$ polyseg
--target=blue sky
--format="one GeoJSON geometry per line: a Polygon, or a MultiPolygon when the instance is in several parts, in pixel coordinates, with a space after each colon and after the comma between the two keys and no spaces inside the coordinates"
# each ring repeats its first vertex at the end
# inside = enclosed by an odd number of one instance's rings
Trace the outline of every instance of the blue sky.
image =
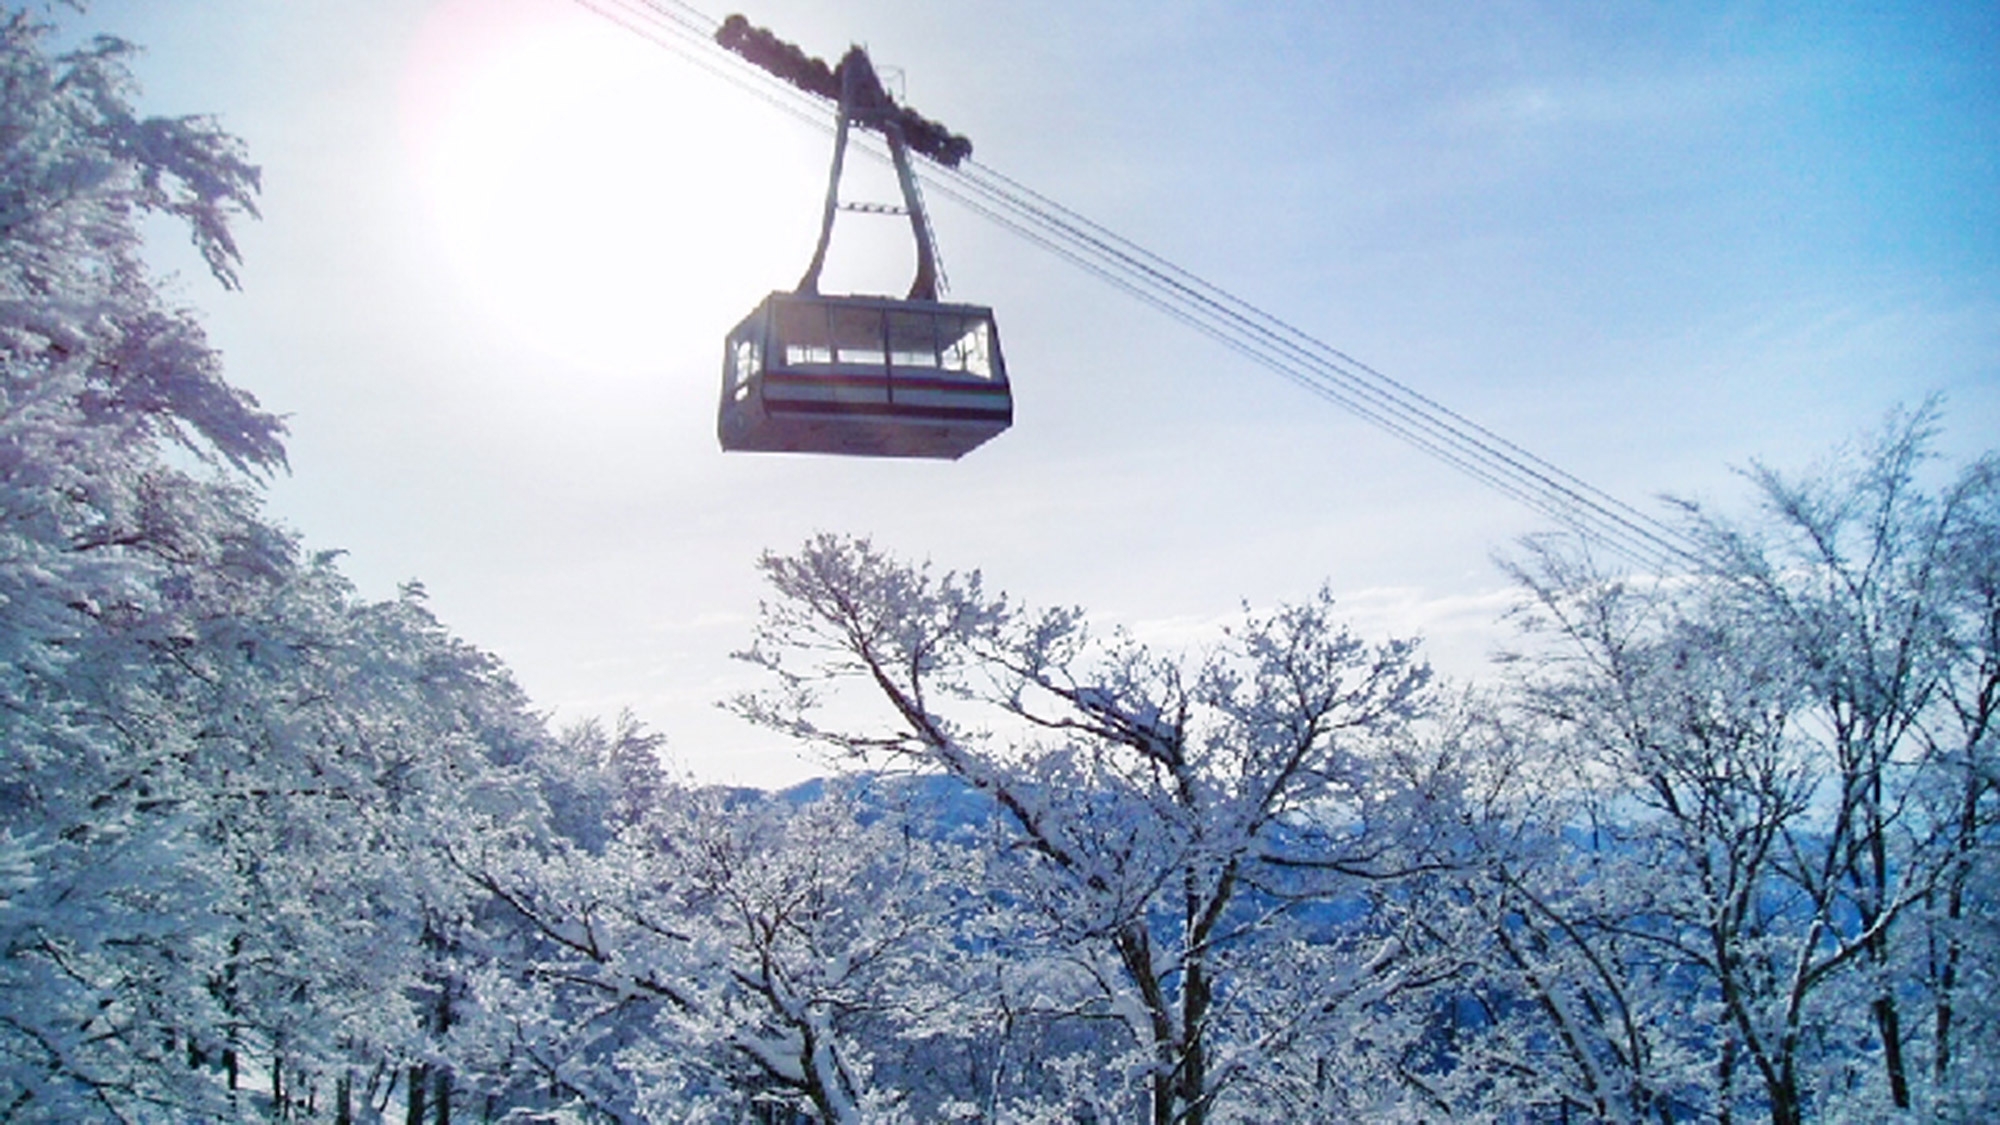
{"type": "MultiPolygon", "coordinates": [[[[128,0],[64,21],[136,39],[149,111],[217,114],[265,169],[264,219],[245,230],[244,292],[219,293],[172,235],[157,256],[205,318],[235,380],[292,420],[292,475],[273,484],[272,509],[316,546],[347,548],[349,571],[371,595],[418,577],[448,624],[503,657],[559,719],[630,707],[666,732],[678,761],[702,776],[774,784],[817,768],[712,707],[747,680],[726,654],[746,642],[758,595],[754,557],[821,529],[861,533],[1043,602],[1076,602],[1162,641],[1198,638],[1246,600],[1262,606],[1331,584],[1367,630],[1424,630],[1446,670],[1476,673],[1507,595],[1491,553],[1545,525],[1531,513],[942,200],[934,216],[956,297],[996,307],[1018,398],[1015,430],[953,465],[720,455],[712,434],[722,334],[766,292],[792,283],[812,249],[828,141],[567,0],[128,0]]],[[[1283,317],[1617,496],[1642,505],[1661,492],[1734,501],[1733,464],[1801,466],[1932,391],[1947,395],[1945,452],[1959,458],[1994,445],[2000,417],[2000,9],[1993,5],[964,3],[768,1],[744,12],[825,57],[861,41],[919,109],[974,138],[978,158],[1283,317]]],[[[889,292],[906,283],[907,235],[892,219],[840,226],[827,286],[889,292]]],[[[865,170],[852,195],[891,199],[894,187],[865,170]]]]}

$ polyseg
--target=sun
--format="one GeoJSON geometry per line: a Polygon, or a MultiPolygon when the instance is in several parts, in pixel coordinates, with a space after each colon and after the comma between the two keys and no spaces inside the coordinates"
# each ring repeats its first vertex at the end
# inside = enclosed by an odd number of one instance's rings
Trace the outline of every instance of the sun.
{"type": "Polygon", "coordinates": [[[656,365],[663,333],[700,330],[714,336],[790,273],[809,246],[811,210],[823,174],[806,155],[816,142],[753,99],[582,7],[557,0],[445,0],[428,13],[405,63],[401,121],[406,164],[417,196],[421,246],[459,299],[500,338],[568,363],[622,370],[656,365]]]}

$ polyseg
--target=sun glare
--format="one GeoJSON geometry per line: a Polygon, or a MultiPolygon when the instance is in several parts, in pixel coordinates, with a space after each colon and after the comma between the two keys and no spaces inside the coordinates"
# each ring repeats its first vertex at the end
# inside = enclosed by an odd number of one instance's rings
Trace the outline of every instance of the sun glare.
{"type": "Polygon", "coordinates": [[[403,123],[407,160],[422,203],[424,245],[460,298],[500,337],[550,356],[593,367],[657,370],[664,334],[699,332],[705,345],[796,265],[801,235],[821,172],[797,145],[758,143],[761,136],[786,129],[770,112],[668,53],[580,9],[543,0],[447,0],[430,13],[407,63],[403,123]]]}

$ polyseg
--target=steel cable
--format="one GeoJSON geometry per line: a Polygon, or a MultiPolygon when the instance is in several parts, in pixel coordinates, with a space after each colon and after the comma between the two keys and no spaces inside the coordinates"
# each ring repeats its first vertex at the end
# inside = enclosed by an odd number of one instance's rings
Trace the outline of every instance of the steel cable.
{"type": "MultiPolygon", "coordinates": [[[[1651,570],[1663,572],[1688,565],[1690,551],[1676,531],[1394,379],[1233,294],[1183,269],[986,165],[971,161],[953,169],[925,159],[920,173],[942,195],[1289,380],[1494,489],[1651,570]]],[[[640,36],[826,134],[835,131],[821,100],[746,62],[713,42],[717,22],[679,0],[575,0],[580,6],[640,36]]],[[[861,150],[882,163],[890,159],[880,142],[864,132],[861,150]]]]}

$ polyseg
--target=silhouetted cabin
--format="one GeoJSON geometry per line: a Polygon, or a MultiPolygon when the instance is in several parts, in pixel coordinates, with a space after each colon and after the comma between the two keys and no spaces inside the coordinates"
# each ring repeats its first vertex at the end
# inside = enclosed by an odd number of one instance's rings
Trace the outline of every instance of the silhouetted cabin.
{"type": "Polygon", "coordinates": [[[991,310],[980,306],[875,297],[771,293],[727,338],[718,433],[723,450],[801,452],[956,459],[1010,427],[1012,420],[1011,394],[991,310]]]}

